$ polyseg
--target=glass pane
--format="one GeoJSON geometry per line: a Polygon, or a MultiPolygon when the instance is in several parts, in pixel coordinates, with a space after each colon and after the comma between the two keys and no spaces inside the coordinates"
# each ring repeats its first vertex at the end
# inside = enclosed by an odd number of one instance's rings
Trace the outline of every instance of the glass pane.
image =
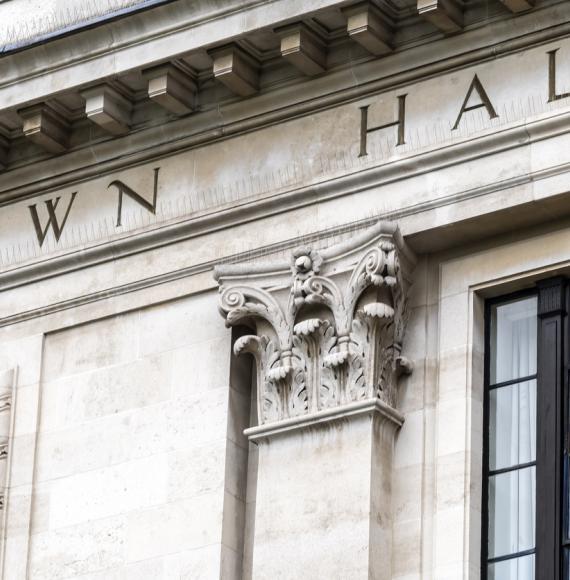
{"type": "Polygon", "coordinates": [[[489,447],[489,470],[501,469],[536,460],[536,380],[521,383],[498,388],[490,391],[490,401],[489,416],[490,420],[489,447]]]}
{"type": "Polygon", "coordinates": [[[488,580],[534,580],[534,555],[529,555],[523,557],[496,563],[489,565],[489,569],[488,580]]]}
{"type": "Polygon", "coordinates": [[[531,375],[536,373],[537,351],[537,296],[527,298],[501,304],[493,307],[491,321],[491,358],[490,379],[492,384],[531,375]]]}
{"type": "Polygon", "coordinates": [[[535,548],[535,466],[489,477],[489,534],[488,557],[491,559],[535,548]]]}
{"type": "Polygon", "coordinates": [[[564,568],[562,572],[562,576],[563,580],[570,580],[570,549],[567,548],[563,550],[564,568]]]}

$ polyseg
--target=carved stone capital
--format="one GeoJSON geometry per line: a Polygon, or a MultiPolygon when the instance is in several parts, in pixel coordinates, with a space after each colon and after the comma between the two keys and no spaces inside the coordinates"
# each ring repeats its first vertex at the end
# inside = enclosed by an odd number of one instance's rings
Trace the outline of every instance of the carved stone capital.
{"type": "Polygon", "coordinates": [[[306,424],[308,420],[315,422],[337,418],[357,404],[368,402],[375,408],[392,410],[386,416],[397,417],[397,384],[400,374],[411,372],[411,365],[401,354],[408,312],[407,297],[414,257],[394,224],[382,222],[340,244],[324,249],[302,247],[292,252],[289,262],[251,265],[228,265],[217,267],[215,275],[220,285],[220,310],[228,326],[245,323],[256,329],[255,334],[242,337],[235,344],[236,355],[247,352],[256,357],[259,424],[273,430],[276,425],[306,424]]]}

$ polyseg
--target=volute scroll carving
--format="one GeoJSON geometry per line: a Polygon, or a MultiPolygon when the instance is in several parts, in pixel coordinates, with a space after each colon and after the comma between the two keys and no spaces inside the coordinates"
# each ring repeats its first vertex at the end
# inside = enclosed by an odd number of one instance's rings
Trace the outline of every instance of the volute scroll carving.
{"type": "Polygon", "coordinates": [[[233,347],[236,354],[249,353],[256,357],[259,423],[263,425],[321,413],[358,402],[378,400],[393,409],[397,408],[397,385],[400,374],[411,373],[411,364],[401,354],[408,313],[408,291],[415,258],[394,224],[381,222],[342,244],[323,249],[303,247],[292,252],[290,263],[254,265],[249,273],[246,265],[219,266],[215,274],[220,286],[220,310],[228,326],[247,321],[254,323],[258,333],[239,338],[233,347]]]}

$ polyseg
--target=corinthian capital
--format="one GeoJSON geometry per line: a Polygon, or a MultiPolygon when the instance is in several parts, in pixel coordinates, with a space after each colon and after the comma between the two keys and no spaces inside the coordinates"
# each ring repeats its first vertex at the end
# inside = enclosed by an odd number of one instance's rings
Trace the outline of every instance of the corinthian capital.
{"type": "Polygon", "coordinates": [[[292,252],[289,262],[261,264],[224,265],[217,268],[215,274],[220,286],[220,310],[228,326],[246,323],[254,329],[254,334],[242,337],[235,344],[235,354],[250,353],[256,358],[258,399],[258,416],[260,425],[294,424],[300,421],[336,415],[364,404],[376,405],[397,422],[401,421],[397,407],[397,381],[400,374],[411,372],[411,365],[401,354],[408,312],[407,296],[414,259],[395,224],[381,222],[341,243],[327,248],[302,247],[292,252]]]}

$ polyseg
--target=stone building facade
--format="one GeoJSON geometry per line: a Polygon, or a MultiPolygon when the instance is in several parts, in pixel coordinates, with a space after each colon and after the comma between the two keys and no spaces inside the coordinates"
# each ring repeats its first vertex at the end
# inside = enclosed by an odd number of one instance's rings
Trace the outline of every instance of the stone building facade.
{"type": "Polygon", "coordinates": [[[2,0],[0,12],[0,567],[5,580],[560,580],[570,577],[570,412],[567,321],[570,238],[570,3],[560,0],[2,0]]]}

